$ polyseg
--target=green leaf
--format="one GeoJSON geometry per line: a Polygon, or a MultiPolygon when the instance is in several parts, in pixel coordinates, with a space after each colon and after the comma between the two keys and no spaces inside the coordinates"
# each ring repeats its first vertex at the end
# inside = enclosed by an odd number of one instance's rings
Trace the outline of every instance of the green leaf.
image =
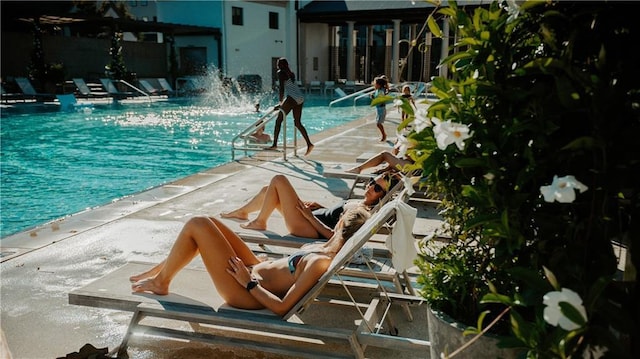
{"type": "Polygon", "coordinates": [[[433,35],[439,38],[443,37],[442,36],[442,33],[436,21],[432,15],[429,15],[427,22],[429,29],[433,35]]]}
{"type": "Polygon", "coordinates": [[[494,303],[499,303],[511,306],[513,303],[512,299],[508,296],[495,293],[489,293],[484,295],[480,301],[481,304],[494,303]]]}
{"type": "Polygon", "coordinates": [[[561,310],[562,314],[575,323],[583,327],[586,323],[586,319],[582,315],[574,306],[567,302],[562,301],[558,303],[561,310]]]}
{"type": "Polygon", "coordinates": [[[561,287],[558,282],[557,279],[553,273],[545,266],[543,266],[544,272],[546,277],[549,282],[557,292],[561,290],[561,287]]]}
{"type": "Polygon", "coordinates": [[[483,167],[487,165],[486,160],[479,158],[460,158],[462,159],[458,159],[454,162],[454,166],[458,167],[459,168],[466,168],[483,167]]]}

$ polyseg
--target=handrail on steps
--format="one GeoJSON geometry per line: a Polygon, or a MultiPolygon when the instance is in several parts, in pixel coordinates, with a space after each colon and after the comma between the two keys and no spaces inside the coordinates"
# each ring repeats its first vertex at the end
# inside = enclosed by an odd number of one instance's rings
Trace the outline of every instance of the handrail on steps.
{"type": "MultiPolygon", "coordinates": [[[[251,141],[250,135],[254,133],[259,126],[266,126],[267,123],[277,118],[279,113],[284,112],[279,107],[275,106],[274,107],[243,130],[232,139],[232,160],[235,160],[235,151],[244,151],[244,155],[247,156],[249,151],[256,151],[263,150],[266,148],[271,147],[271,143],[264,144],[251,141]],[[237,145],[238,140],[242,140],[241,144],[237,145]]],[[[287,144],[287,137],[286,120],[282,122],[283,148],[283,158],[286,162],[287,144]]],[[[297,131],[294,126],[294,155],[297,156],[297,131]]]]}
{"type": "Polygon", "coordinates": [[[369,86],[371,87],[368,87],[350,94],[346,96],[344,96],[332,101],[329,103],[329,107],[330,107],[334,104],[344,100],[352,98],[361,94],[365,92],[369,91],[369,92],[375,89],[373,86],[369,86]]]}
{"type": "Polygon", "coordinates": [[[145,92],[142,90],[134,86],[128,82],[120,79],[121,80],[116,80],[120,83],[122,83],[136,91],[147,97],[147,98],[150,104],[152,102],[151,99],[150,95],[145,92]]]}

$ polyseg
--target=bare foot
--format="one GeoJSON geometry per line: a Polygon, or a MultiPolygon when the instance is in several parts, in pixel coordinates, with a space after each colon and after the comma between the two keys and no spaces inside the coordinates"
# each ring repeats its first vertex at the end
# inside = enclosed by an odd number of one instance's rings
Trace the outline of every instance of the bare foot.
{"type": "Polygon", "coordinates": [[[345,170],[345,172],[349,173],[360,174],[361,172],[361,170],[357,167],[353,167],[353,168],[345,170]]]}
{"type": "Polygon", "coordinates": [[[380,140],[380,142],[385,142],[386,140],[386,136],[383,136],[380,140]]]}
{"type": "Polygon", "coordinates": [[[132,292],[150,292],[159,295],[165,295],[169,294],[168,287],[166,287],[159,285],[155,282],[155,278],[149,278],[132,284],[132,292]]]}
{"type": "Polygon", "coordinates": [[[135,283],[144,279],[154,277],[159,273],[162,268],[162,266],[161,265],[157,265],[145,272],[129,277],[130,282],[135,283]]]}
{"type": "Polygon", "coordinates": [[[271,146],[266,148],[264,149],[266,150],[277,150],[277,146],[271,146]]]}
{"type": "Polygon", "coordinates": [[[240,227],[247,229],[251,229],[255,230],[262,231],[266,230],[266,225],[264,222],[260,222],[256,220],[254,220],[244,224],[240,224],[240,227]]]}
{"type": "Polygon", "coordinates": [[[233,210],[235,211],[228,212],[224,212],[220,213],[221,218],[226,218],[244,220],[248,220],[248,214],[240,211],[241,210],[233,210]]]}
{"type": "Polygon", "coordinates": [[[305,154],[305,156],[307,156],[311,153],[314,148],[314,145],[312,144],[308,146],[307,145],[307,150],[305,154]]]}

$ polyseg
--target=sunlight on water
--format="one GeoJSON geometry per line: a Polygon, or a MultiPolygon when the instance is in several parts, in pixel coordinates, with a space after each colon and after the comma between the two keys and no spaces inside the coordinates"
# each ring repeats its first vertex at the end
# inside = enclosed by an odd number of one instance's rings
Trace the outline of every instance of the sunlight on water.
{"type": "MultiPolygon", "coordinates": [[[[254,104],[259,101],[264,111],[276,103],[275,94],[238,95],[236,87],[223,87],[217,74],[212,74],[207,82],[210,86],[207,93],[186,101],[182,99],[152,103],[96,106],[92,112],[29,112],[24,109],[13,111],[3,110],[1,114],[1,160],[0,164],[1,184],[1,210],[0,233],[2,237],[55,219],[109,202],[231,161],[231,141],[236,134],[257,120],[254,104]]],[[[303,112],[303,122],[310,135],[369,114],[368,106],[327,108],[330,98],[308,97],[303,112]]],[[[265,133],[273,133],[272,123],[266,128],[265,133]]],[[[293,123],[289,114],[288,123],[293,123]]]]}

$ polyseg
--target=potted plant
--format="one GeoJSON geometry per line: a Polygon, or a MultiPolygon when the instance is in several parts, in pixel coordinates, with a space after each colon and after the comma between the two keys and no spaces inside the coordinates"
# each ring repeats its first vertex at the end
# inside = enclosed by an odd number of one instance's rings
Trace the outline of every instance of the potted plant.
{"type": "MultiPolygon", "coordinates": [[[[433,309],[445,313],[469,328],[468,333],[500,335],[499,347],[515,348],[528,358],[606,357],[631,358],[638,333],[638,301],[636,277],[619,280],[617,248],[631,252],[638,246],[640,203],[640,156],[636,146],[640,120],[640,58],[624,49],[640,40],[633,3],[598,2],[506,1],[466,10],[450,0],[447,7],[439,8],[427,21],[433,35],[442,36],[434,16],[446,16],[455,32],[453,51],[440,65],[448,67],[450,76],[433,78],[431,90],[439,99],[424,114],[416,113],[399,126],[415,123],[407,140],[413,144],[407,152],[423,170],[422,186],[442,199],[443,231],[451,240],[434,248],[432,240],[423,242],[419,260],[421,292],[433,309]]],[[[397,102],[408,113],[413,112],[407,102],[397,102]]]]}

